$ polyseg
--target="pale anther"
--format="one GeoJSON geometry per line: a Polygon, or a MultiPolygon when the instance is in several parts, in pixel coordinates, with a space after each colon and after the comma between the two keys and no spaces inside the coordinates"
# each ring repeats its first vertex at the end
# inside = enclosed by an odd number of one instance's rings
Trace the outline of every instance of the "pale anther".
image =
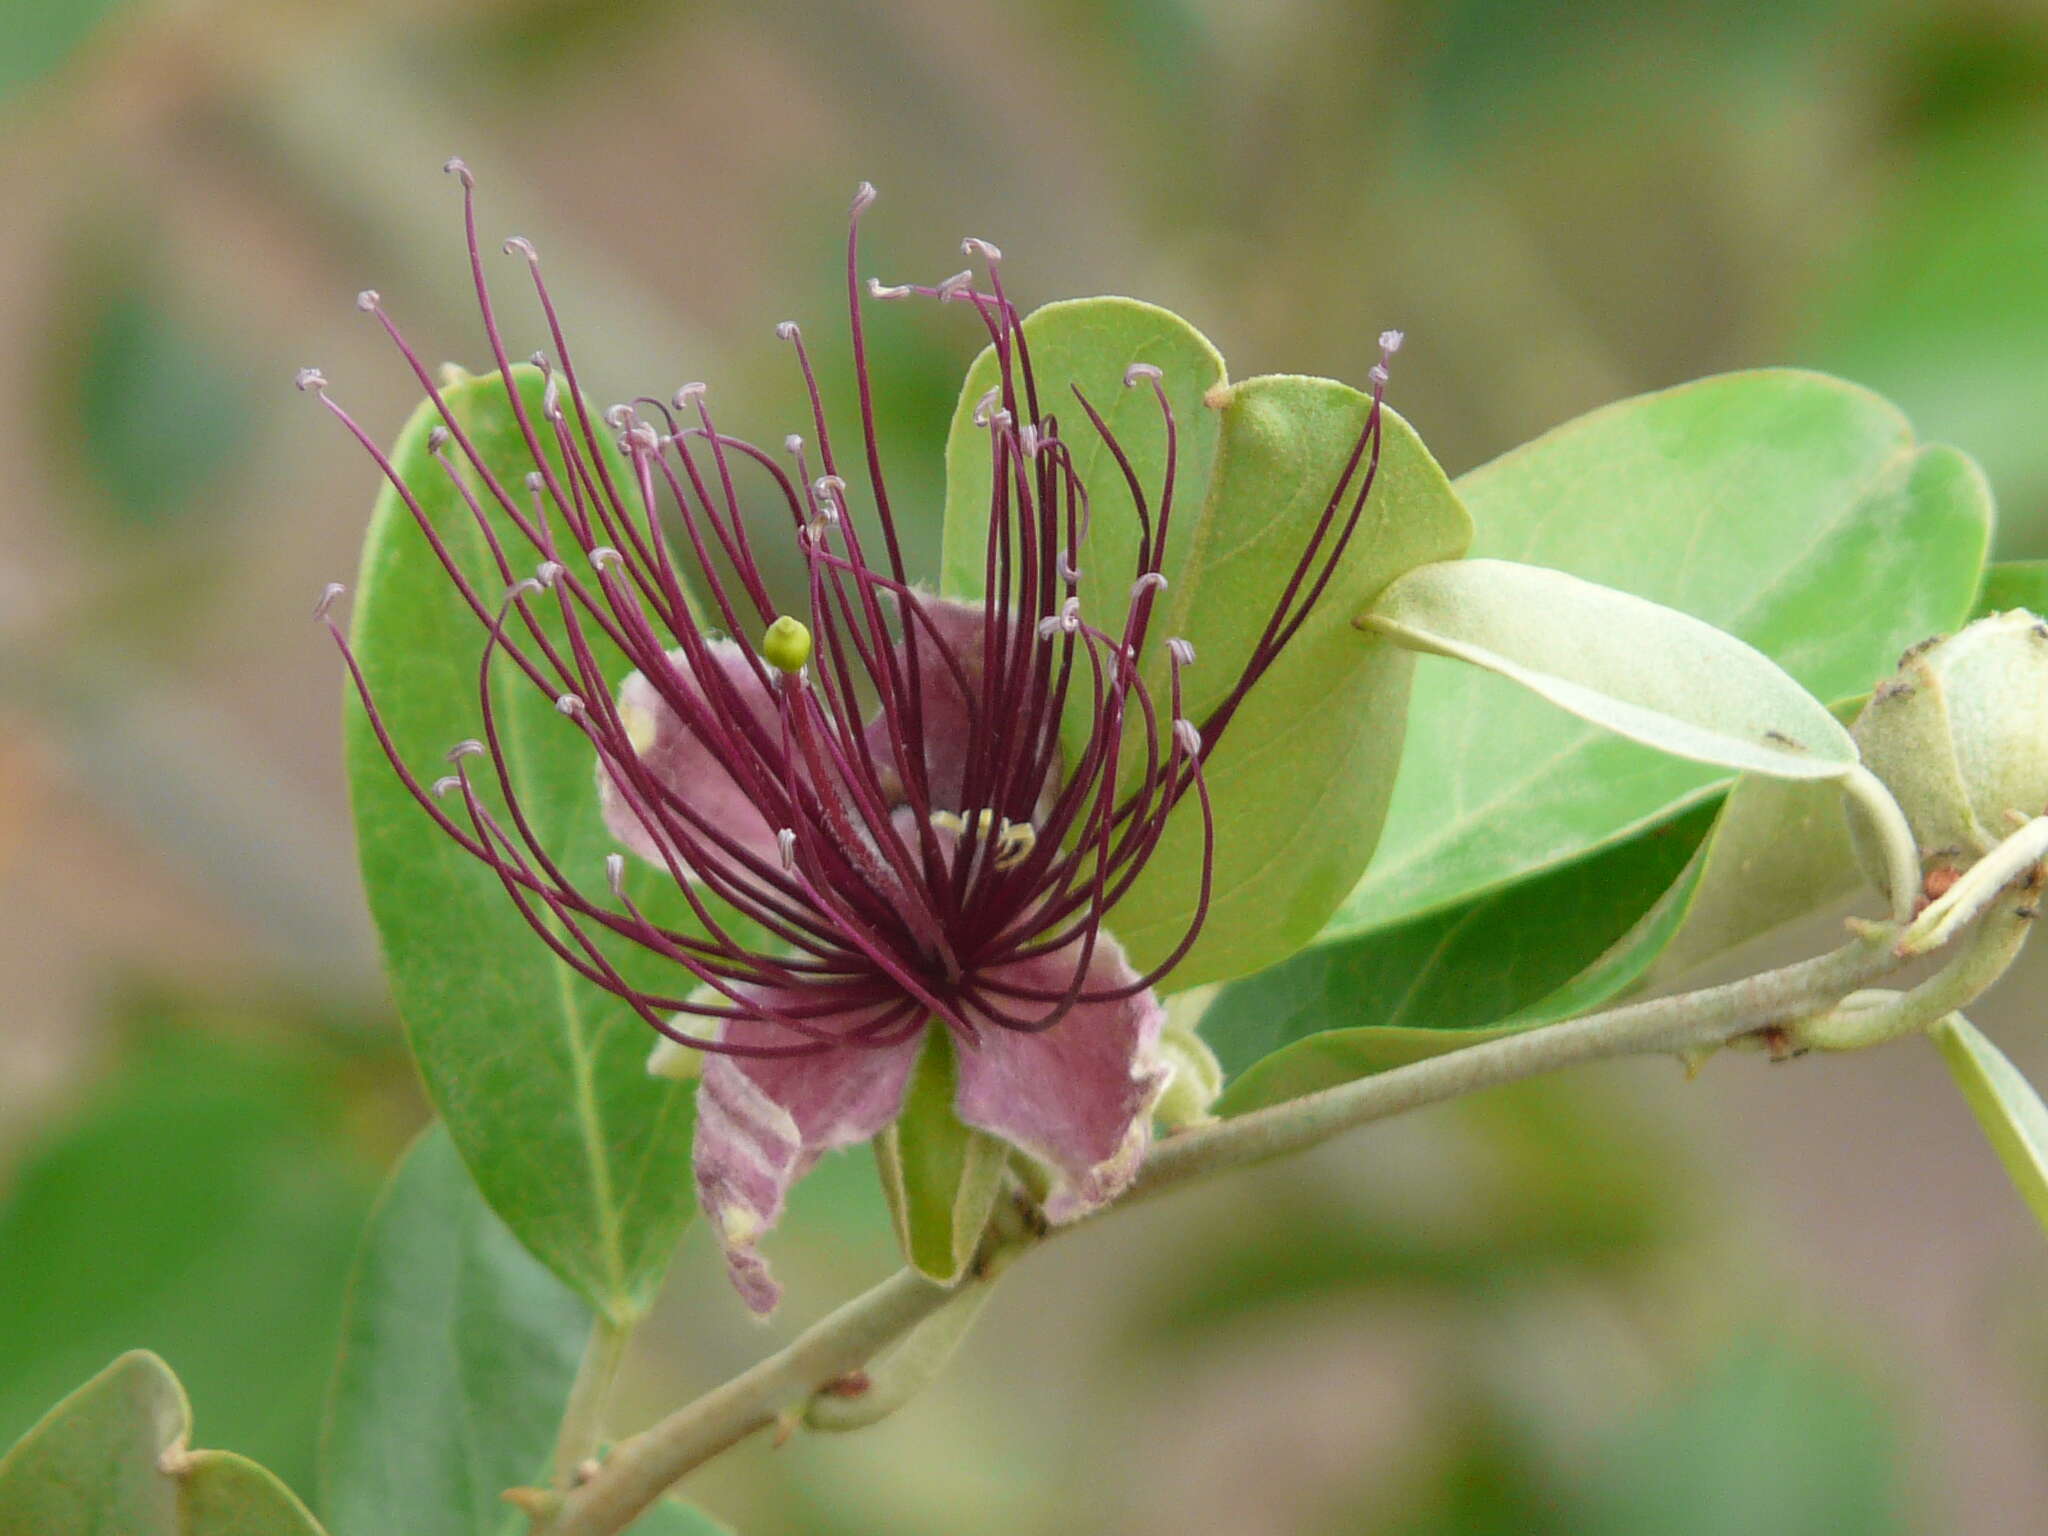
{"type": "Polygon", "coordinates": [[[678,409],[685,409],[694,401],[700,400],[708,391],[708,385],[701,381],[692,381],[681,386],[674,394],[672,404],[678,409]]]}
{"type": "Polygon", "coordinates": [[[604,413],[604,419],[614,430],[623,431],[637,420],[637,414],[629,404],[620,403],[608,406],[604,413]]]}
{"type": "Polygon", "coordinates": [[[782,828],[777,831],[776,836],[781,865],[785,871],[793,871],[795,859],[796,834],[793,828],[782,828]]]}
{"type": "Polygon", "coordinates": [[[1400,350],[1405,338],[1404,332],[1397,329],[1390,329],[1382,332],[1379,338],[1379,345],[1382,351],[1390,355],[1400,350]]]}
{"type": "Polygon", "coordinates": [[[871,277],[866,281],[870,296],[877,300],[892,300],[906,298],[913,292],[909,285],[885,285],[879,279],[871,277]]]}
{"type": "Polygon", "coordinates": [[[1383,388],[1388,384],[1390,377],[1390,371],[1382,364],[1374,364],[1368,371],[1368,378],[1371,384],[1377,388],[1383,388]]]}
{"type": "Polygon", "coordinates": [[[446,775],[435,780],[431,787],[432,793],[438,798],[445,798],[448,793],[461,785],[462,781],[459,775],[446,775]]]}
{"type": "Polygon", "coordinates": [[[382,300],[378,291],[373,289],[365,289],[359,293],[355,302],[358,309],[366,313],[375,311],[382,300]]]}
{"type": "Polygon", "coordinates": [[[537,252],[531,241],[524,237],[516,236],[507,239],[504,243],[503,249],[506,254],[517,254],[523,256],[528,262],[537,264],[538,258],[537,252]]]}
{"type": "Polygon", "coordinates": [[[566,572],[566,567],[558,561],[548,560],[540,564],[535,571],[536,578],[545,588],[552,589],[557,581],[566,572]]]}
{"type": "Polygon", "coordinates": [[[469,738],[458,742],[446,752],[445,757],[448,762],[455,763],[469,757],[484,755],[486,748],[480,740],[469,738]]]}
{"type": "Polygon", "coordinates": [[[1176,742],[1189,757],[1199,757],[1202,747],[1202,737],[1197,727],[1189,720],[1182,718],[1174,721],[1173,731],[1176,742]]]}
{"type": "Polygon", "coordinates": [[[1147,380],[1156,382],[1163,378],[1163,371],[1158,365],[1141,362],[1129,365],[1122,376],[1125,387],[1133,387],[1141,381],[1147,380]]]}
{"type": "Polygon", "coordinates": [[[1030,824],[1004,820],[997,838],[994,866],[998,871],[1007,871],[1024,862],[1036,847],[1036,829],[1030,824]]]}
{"type": "Polygon", "coordinates": [[[531,491],[540,491],[543,487],[545,482],[542,472],[536,469],[527,472],[524,478],[524,485],[531,491]]]}
{"type": "Polygon", "coordinates": [[[942,301],[948,301],[960,295],[971,287],[973,276],[972,270],[964,270],[945,279],[935,286],[936,296],[942,301]]]}
{"type": "Polygon", "coordinates": [[[874,202],[878,194],[873,184],[864,180],[859,184],[851,204],[851,212],[856,215],[862,212],[874,202]]]}
{"type": "Polygon", "coordinates": [[[457,176],[466,187],[475,187],[475,178],[461,157],[451,157],[443,166],[443,172],[457,176]]]}
{"type": "Polygon", "coordinates": [[[450,439],[450,434],[446,426],[436,425],[428,433],[427,445],[430,453],[439,453],[445,449],[450,439]]]}
{"type": "Polygon", "coordinates": [[[624,899],[623,885],[625,870],[625,857],[617,852],[606,855],[605,865],[608,884],[616,898],[624,899]]]}
{"type": "Polygon", "coordinates": [[[331,582],[325,585],[313,611],[314,620],[323,620],[327,618],[334,603],[345,591],[344,585],[337,582],[331,582]]]}
{"type": "Polygon", "coordinates": [[[785,341],[793,341],[799,336],[799,329],[797,323],[792,320],[785,320],[778,323],[775,327],[775,333],[778,338],[785,341]]]}
{"type": "Polygon", "coordinates": [[[573,693],[564,693],[555,700],[555,707],[558,712],[567,717],[577,717],[586,714],[588,706],[580,696],[573,693]]]}
{"type": "Polygon", "coordinates": [[[589,560],[594,569],[602,571],[611,566],[619,565],[624,561],[619,551],[609,546],[596,546],[589,551],[589,560]]]}
{"type": "Polygon", "coordinates": [[[978,255],[985,261],[993,264],[1002,261],[1001,249],[989,242],[975,237],[969,237],[962,240],[962,254],[973,256],[978,255]]]}
{"type": "Polygon", "coordinates": [[[327,379],[319,369],[314,367],[306,367],[298,370],[295,380],[297,388],[302,391],[324,391],[327,387],[327,379]]]}
{"type": "Polygon", "coordinates": [[[1182,667],[1192,666],[1196,659],[1196,651],[1192,644],[1184,638],[1175,637],[1167,641],[1167,650],[1174,663],[1182,667]]]}
{"type": "Polygon", "coordinates": [[[1159,571],[1149,571],[1137,578],[1131,589],[1131,596],[1134,600],[1149,590],[1165,591],[1168,586],[1168,579],[1159,571]]]}
{"type": "Polygon", "coordinates": [[[987,426],[998,406],[1001,393],[1000,388],[990,388],[977,401],[971,417],[976,426],[987,426]]]}

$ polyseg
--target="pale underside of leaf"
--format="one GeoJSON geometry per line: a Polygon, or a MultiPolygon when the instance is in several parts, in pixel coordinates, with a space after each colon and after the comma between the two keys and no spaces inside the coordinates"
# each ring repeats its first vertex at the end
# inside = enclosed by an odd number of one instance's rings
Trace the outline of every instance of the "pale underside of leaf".
{"type": "Polygon", "coordinates": [[[1824,705],[1756,648],[1679,611],[1553,570],[1496,560],[1475,559],[1424,566],[1398,579],[1367,614],[1364,622],[1407,645],[1470,663],[1511,679],[1578,717],[1668,753],[1708,764],[1787,778],[1833,778],[1856,766],[1855,743],[1824,705]]]}

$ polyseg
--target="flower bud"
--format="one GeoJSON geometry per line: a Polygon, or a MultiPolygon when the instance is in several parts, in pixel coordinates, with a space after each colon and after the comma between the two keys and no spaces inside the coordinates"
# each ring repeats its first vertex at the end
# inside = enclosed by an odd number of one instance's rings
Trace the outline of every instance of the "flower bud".
{"type": "Polygon", "coordinates": [[[1209,1111],[1223,1088],[1223,1070],[1213,1052],[1197,1033],[1199,1022],[1219,988],[1211,984],[1165,999],[1166,1017],[1160,1041],[1160,1055],[1172,1073],[1154,1109],[1154,1118],[1165,1130],[1174,1131],[1210,1123],[1215,1117],[1209,1111]]]}
{"type": "MultiPolygon", "coordinates": [[[[1895,795],[1913,831],[1931,885],[1946,884],[2009,834],[2013,817],[2032,818],[2048,812],[2048,622],[2018,609],[1977,620],[1955,636],[1917,646],[1902,657],[1899,672],[1879,685],[1852,730],[1867,765],[1895,795]]],[[[1855,828],[1859,856],[1882,885],[1882,860],[1875,838],[1859,820],[1855,828]]]]}

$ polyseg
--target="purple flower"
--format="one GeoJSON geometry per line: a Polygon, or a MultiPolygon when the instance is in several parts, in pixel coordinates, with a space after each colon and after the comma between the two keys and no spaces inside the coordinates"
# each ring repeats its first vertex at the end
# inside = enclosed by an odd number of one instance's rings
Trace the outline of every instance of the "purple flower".
{"type": "Polygon", "coordinates": [[[1048,1220],[1067,1222],[1113,1199],[1139,1168],[1168,1076],[1157,987],[1198,937],[1209,909],[1215,827],[1204,774],[1242,700],[1288,643],[1329,581],[1363,510],[1379,459],[1384,361],[1372,371],[1374,408],[1259,635],[1218,704],[1197,721],[1183,714],[1181,678],[1193,647],[1152,631],[1176,506],[1176,421],[1157,368],[1133,365],[1122,382],[1156,397],[1165,435],[1164,475],[1148,485],[1083,391],[1036,373],[993,246],[965,242],[983,268],[928,287],[866,285],[868,298],[930,297],[967,306],[986,330],[1002,382],[978,406],[992,467],[984,603],[941,599],[911,583],[880,462],[856,246],[869,186],[855,197],[845,276],[862,439],[849,454],[827,435],[821,388],[798,328],[785,324],[811,404],[813,441],[789,437],[780,456],[723,431],[698,384],[591,419],[531,248],[521,241],[553,339],[537,413],[522,398],[482,274],[471,177],[460,175],[484,328],[532,464],[519,486],[494,473],[373,294],[364,295],[442,412],[432,447],[487,533],[509,591],[486,594],[467,577],[393,464],[332,401],[403,497],[482,626],[483,663],[514,666],[590,739],[605,824],[629,852],[669,873],[697,919],[691,931],[655,923],[628,895],[614,854],[608,899],[579,888],[530,830],[485,690],[482,740],[455,749],[455,774],[424,787],[404,763],[338,627],[333,627],[391,763],[442,829],[494,871],[542,943],[662,1034],[657,1068],[703,1051],[694,1162],[699,1194],[746,1303],[765,1313],[778,1293],[755,1246],[818,1155],[872,1138],[896,1118],[928,1031],[942,1027],[954,1048],[958,1117],[1043,1166],[1048,1220]],[[1200,817],[1205,858],[1180,940],[1140,971],[1112,936],[1115,913],[1175,815],[1200,817]],[[800,621],[771,602],[737,484],[746,474],[784,508],[775,537],[793,539],[809,579],[800,621]],[[1080,570],[1092,517],[1135,521],[1134,569],[1080,570]],[[1076,462],[1075,444],[1106,448],[1121,470],[1127,507],[1090,506],[1076,462]],[[670,961],[679,984],[658,995],[628,982],[607,952],[621,938],[670,961]],[[503,785],[502,815],[477,793],[470,764],[489,762],[503,785]],[[615,649],[636,668],[614,691],[601,658],[615,649]],[[664,518],[684,535],[688,578],[661,529],[664,518]],[[1141,663],[1163,653],[1164,689],[1148,687],[1141,663]]]}

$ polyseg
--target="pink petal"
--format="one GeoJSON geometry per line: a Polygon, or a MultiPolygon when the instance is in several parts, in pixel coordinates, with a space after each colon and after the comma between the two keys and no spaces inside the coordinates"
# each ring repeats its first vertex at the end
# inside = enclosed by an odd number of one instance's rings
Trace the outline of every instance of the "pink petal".
{"type": "MultiPolygon", "coordinates": [[[[867,1141],[899,1114],[909,1074],[921,1044],[920,1031],[899,1044],[879,1047],[855,1044],[801,1056],[759,1058],[707,1053],[699,1086],[693,1162],[700,1201],[723,1248],[733,1283],[753,1312],[771,1312],[780,1293],[755,1245],[779,1221],[788,1191],[823,1152],[867,1141]]],[[[734,1019],[723,1028],[726,1042],[748,1045],[784,1045],[805,1038],[766,1020],[734,1019]]],[[[853,1030],[882,1011],[872,1006],[807,1021],[833,1033],[853,1030]]],[[[807,994],[759,989],[753,993],[765,1007],[795,1009],[813,1001],[807,994]]]]}
{"type": "MultiPolygon", "coordinates": [[[[905,601],[902,621],[905,637],[895,646],[899,673],[909,678],[908,649],[915,646],[926,772],[933,809],[961,812],[982,808],[963,804],[971,719],[981,706],[985,676],[984,605],[920,593],[905,601]]],[[[877,762],[885,766],[884,787],[889,790],[888,772],[899,773],[886,720],[878,717],[867,726],[867,743],[877,762]]],[[[998,624],[996,645],[1009,645],[1012,632],[1007,621],[998,624]]]]}
{"type": "MultiPolygon", "coordinates": [[[[1150,989],[1114,1002],[1078,1003],[1059,1023],[1035,1035],[987,1023],[976,1041],[959,1049],[957,1107],[962,1120],[1016,1145],[1048,1168],[1055,1181],[1044,1212],[1053,1223],[1069,1222],[1114,1198],[1133,1178],[1149,1144],[1151,1111],[1172,1073],[1159,1048],[1165,1011],[1150,989]]],[[[993,980],[1061,993],[1070,985],[1081,952],[1079,939],[1052,954],[991,970],[993,980]]],[[[1086,979],[1090,990],[1109,990],[1136,980],[1120,946],[1106,934],[1098,936],[1086,979]]],[[[999,1005],[1016,1016],[1042,1013],[1048,1005],[1004,998],[999,1005]]]]}
{"type": "MultiPolygon", "coordinates": [[[[629,731],[641,740],[640,759],[650,775],[703,819],[771,865],[778,857],[774,830],[730,771],[647,677],[636,671],[623,680],[617,704],[629,731]]],[[[596,774],[604,818],[613,836],[638,856],[665,867],[662,843],[648,827],[677,814],[671,809],[646,804],[627,778],[616,775],[601,760],[596,774]]],[[[777,703],[763,687],[744,648],[731,640],[708,641],[711,660],[719,667],[752,717],[771,733],[779,730],[777,703]]],[[[705,694],[681,650],[669,652],[671,690],[701,700],[705,694]]]]}

